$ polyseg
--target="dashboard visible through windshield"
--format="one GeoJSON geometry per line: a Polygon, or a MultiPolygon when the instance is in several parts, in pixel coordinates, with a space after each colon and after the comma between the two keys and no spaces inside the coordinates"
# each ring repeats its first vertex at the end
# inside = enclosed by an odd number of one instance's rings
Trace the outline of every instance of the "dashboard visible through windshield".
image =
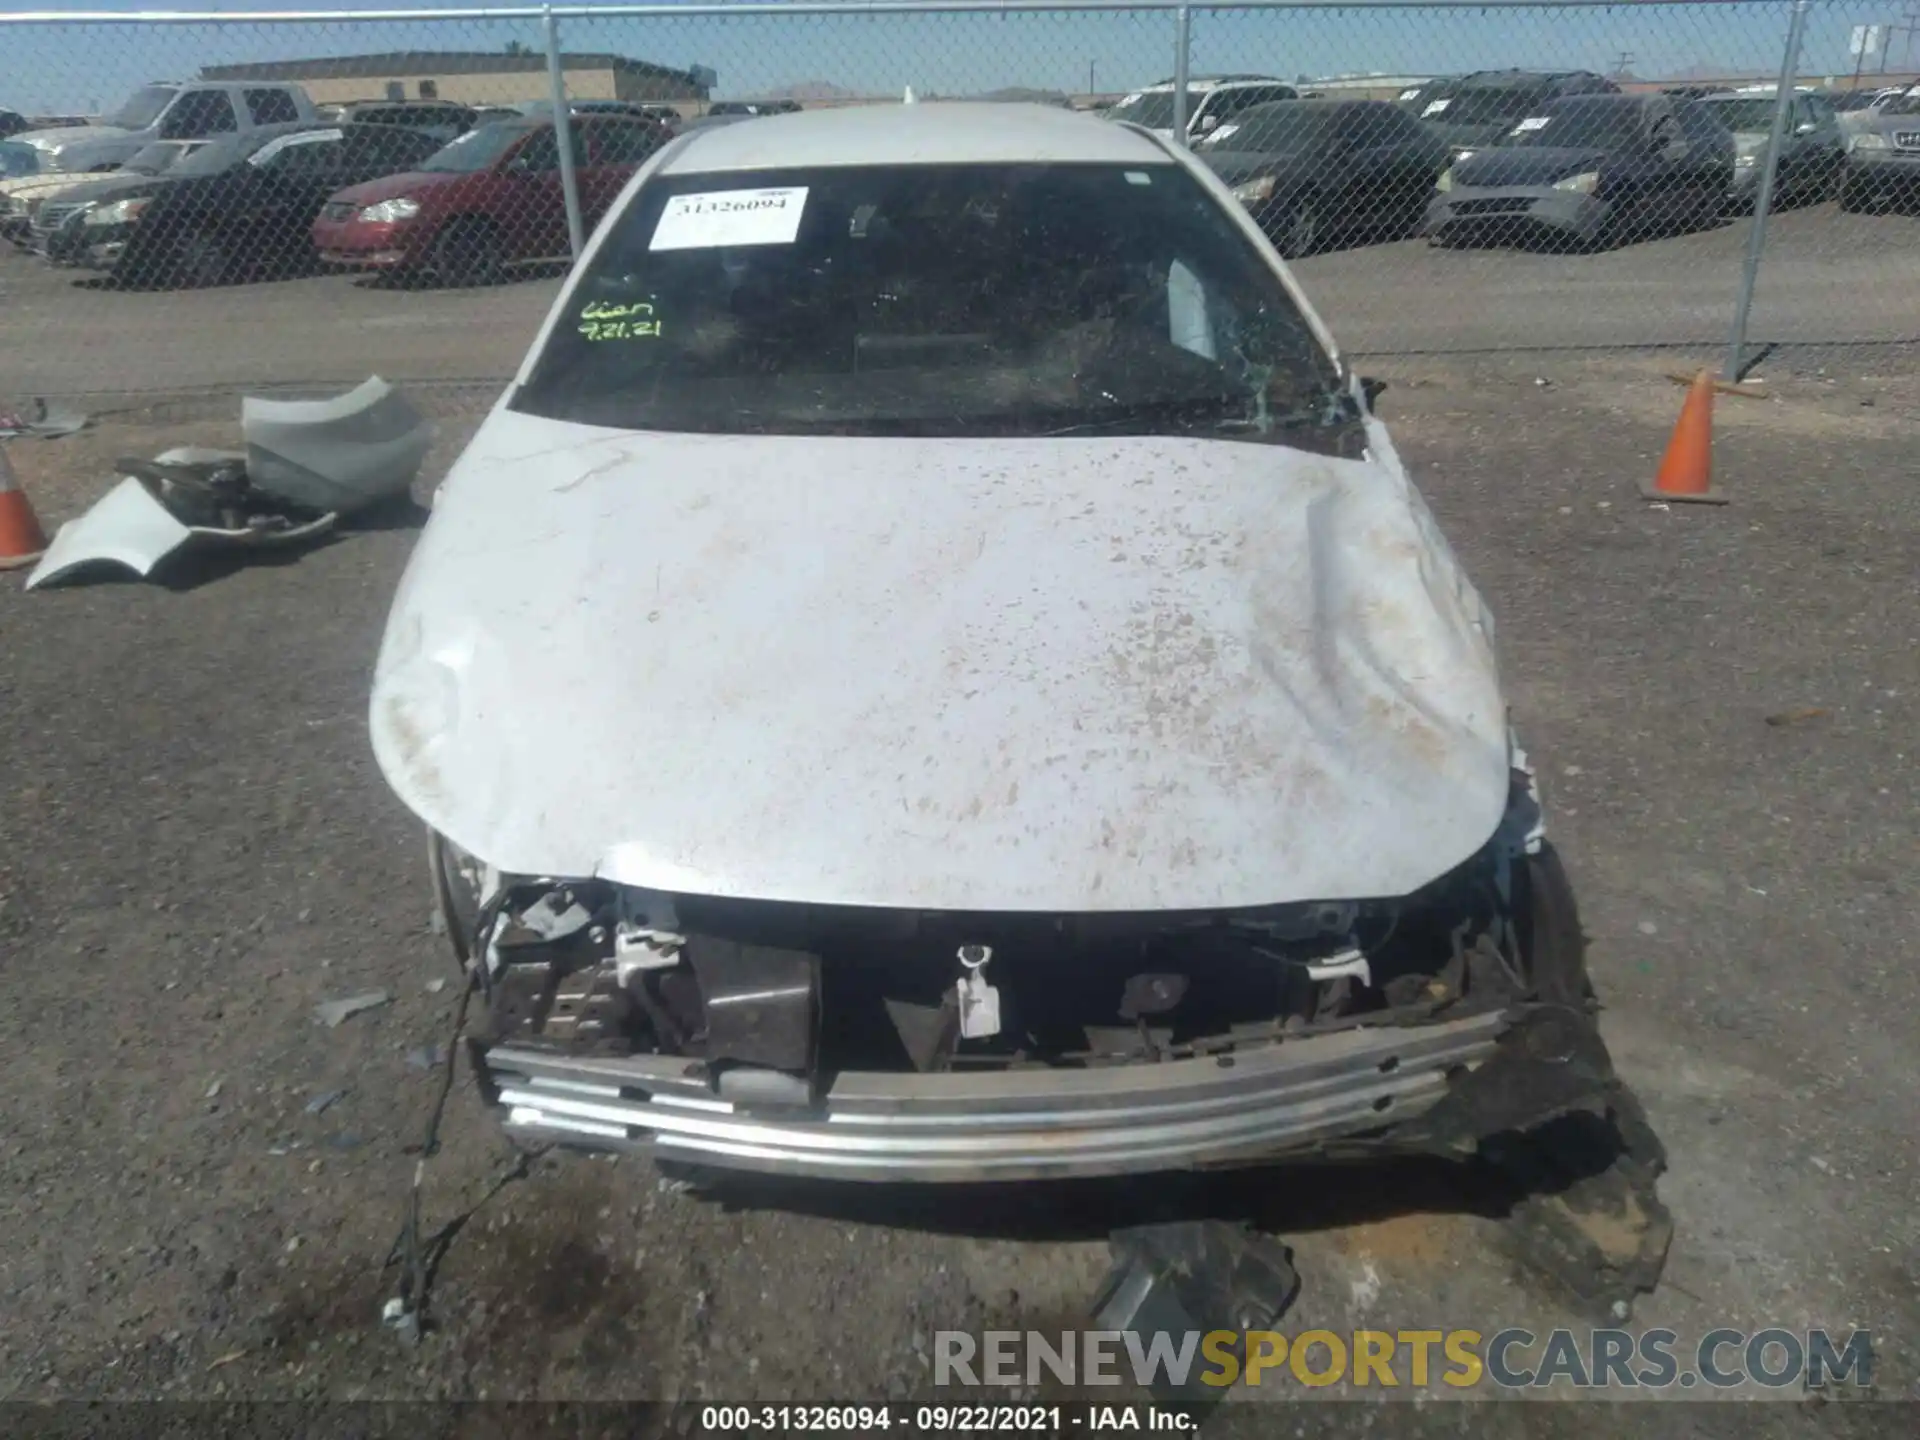
{"type": "Polygon", "coordinates": [[[1363,431],[1335,368],[1278,276],[1226,209],[1177,165],[1000,165],[851,167],[658,177],[637,193],[572,293],[513,408],[530,414],[621,428],[752,434],[1023,436],[1086,434],[1201,435],[1355,454],[1363,431]]]}

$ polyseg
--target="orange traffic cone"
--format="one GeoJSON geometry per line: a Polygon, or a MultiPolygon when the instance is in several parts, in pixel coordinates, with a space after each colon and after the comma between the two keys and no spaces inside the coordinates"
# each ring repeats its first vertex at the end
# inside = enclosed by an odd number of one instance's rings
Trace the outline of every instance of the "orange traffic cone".
{"type": "Polygon", "coordinates": [[[1712,409],[1716,382],[1711,371],[1702,370],[1695,376],[1654,482],[1641,488],[1648,500],[1724,504],[1729,499],[1711,486],[1712,409]]]}
{"type": "Polygon", "coordinates": [[[0,447],[0,570],[18,568],[36,561],[47,547],[47,540],[28,498],[20,486],[9,464],[4,447],[0,447]]]}

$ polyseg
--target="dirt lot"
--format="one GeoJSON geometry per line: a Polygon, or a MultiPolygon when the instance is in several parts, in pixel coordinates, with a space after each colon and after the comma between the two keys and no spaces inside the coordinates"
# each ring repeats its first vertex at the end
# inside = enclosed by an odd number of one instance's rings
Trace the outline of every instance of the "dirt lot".
{"type": "MultiPolygon", "coordinates": [[[[1575,1312],[1501,1254],[1499,1217],[1443,1170],[1275,1171],[1202,1185],[1148,1181],[985,1199],[752,1187],[687,1193],[637,1162],[551,1156],[477,1213],[451,1246],[437,1281],[438,1333],[410,1352],[377,1327],[384,1274],[432,1084],[407,1053],[444,1038],[455,986],[443,942],[429,932],[421,835],[375,774],[362,713],[383,614],[414,535],[396,528],[352,535],[295,560],[161,586],[102,584],[22,595],[17,576],[0,581],[0,728],[12,774],[0,797],[0,1048],[0,1397],[869,1397],[927,1394],[926,1349],[934,1329],[1074,1325],[1102,1274],[1108,1226],[1159,1211],[1249,1215],[1296,1245],[1305,1288],[1288,1327],[1551,1327],[1575,1312]],[[331,1030],[314,1023],[316,1002],[383,986],[396,1002],[331,1030]]],[[[1413,360],[1374,367],[1394,383],[1381,411],[1494,611],[1519,723],[1544,773],[1550,820],[1580,892],[1610,1042],[1673,1154],[1663,1191],[1679,1227],[1664,1285],[1635,1310],[1636,1327],[1872,1326],[1881,1396],[1920,1399],[1920,1071],[1920,978],[1914,936],[1920,676],[1920,495],[1914,490],[1915,356],[1889,351],[1886,375],[1823,379],[1816,356],[1767,369],[1774,400],[1722,399],[1716,460],[1731,508],[1649,509],[1638,498],[1680,401],[1660,359],[1413,360]]],[[[232,438],[236,403],[226,398],[115,411],[79,437],[12,446],[15,464],[50,526],[105,491],[113,456],[232,438]]],[[[1652,1434],[1655,1406],[1323,1407],[1312,1425],[1352,1433],[1652,1434]]],[[[428,1183],[430,1226],[466,1208],[510,1156],[463,1079],[428,1183]]],[[[455,455],[489,393],[443,387],[418,392],[445,424],[428,481],[455,455]]],[[[1826,1407],[1825,1424],[1863,1435],[1902,1428],[1878,1407],[1826,1407]]],[[[1743,1433],[1804,1431],[1800,1407],[1768,1404],[1746,1412],[1743,1433]]],[[[1235,1407],[1221,1433],[1275,1434],[1271,1418],[1235,1407]]]]}

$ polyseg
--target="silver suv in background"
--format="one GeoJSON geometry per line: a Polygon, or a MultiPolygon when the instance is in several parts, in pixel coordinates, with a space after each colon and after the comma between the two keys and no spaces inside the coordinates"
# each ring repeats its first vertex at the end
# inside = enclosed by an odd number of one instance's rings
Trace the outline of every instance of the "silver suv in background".
{"type": "Polygon", "coordinates": [[[1849,139],[1840,194],[1841,209],[1862,210],[1888,207],[1911,209],[1920,204],[1920,84],[1866,113],[1868,117],[1849,139]]]}
{"type": "Polygon", "coordinates": [[[27,131],[13,138],[38,149],[47,169],[78,173],[115,170],[155,142],[203,141],[226,134],[247,132],[265,126],[315,119],[314,107],[305,90],[296,85],[265,82],[156,82],[142,87],[98,124],[27,131]]]}
{"type": "MultiPolygon", "coordinates": [[[[1774,198],[1780,204],[1827,199],[1834,193],[1845,160],[1846,140],[1830,99],[1816,92],[1802,89],[1791,100],[1776,170],[1774,198]]],[[[1734,182],[1730,202],[1741,208],[1752,205],[1764,164],[1776,106],[1777,86],[1758,86],[1709,95],[1697,101],[1733,133],[1735,144],[1734,182]]]]}
{"type": "MultiPolygon", "coordinates": [[[[1254,75],[1190,77],[1187,88],[1187,137],[1195,141],[1258,105],[1299,98],[1299,90],[1273,77],[1254,75]]],[[[1139,125],[1166,139],[1174,138],[1176,86],[1170,78],[1129,94],[1105,113],[1107,118],[1139,125]]]]}

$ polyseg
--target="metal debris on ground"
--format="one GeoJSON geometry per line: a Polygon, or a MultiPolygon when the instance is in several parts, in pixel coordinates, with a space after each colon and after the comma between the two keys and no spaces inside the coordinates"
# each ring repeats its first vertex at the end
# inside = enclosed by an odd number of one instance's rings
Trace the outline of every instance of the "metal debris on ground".
{"type": "Polygon", "coordinates": [[[25,437],[48,439],[59,438],[76,433],[89,423],[89,417],[81,412],[50,407],[44,399],[34,399],[23,408],[0,407],[0,440],[25,437]]]}
{"type": "Polygon", "coordinates": [[[29,590],[99,564],[121,565],[144,579],[168,558],[187,551],[246,551],[311,544],[333,531],[341,518],[406,495],[434,438],[433,426],[384,381],[375,376],[351,393],[321,401],[242,400],[243,451],[180,447],[152,458],[118,460],[121,481],[87,512],[61,527],[25,586],[29,590]]]}
{"type": "Polygon", "coordinates": [[[383,990],[376,990],[321,1003],[314,1008],[315,1019],[331,1028],[335,1028],[354,1015],[389,1004],[391,1000],[389,993],[383,990]]]}
{"type": "Polygon", "coordinates": [[[319,1093],[312,1097],[304,1108],[306,1115],[320,1115],[343,1098],[347,1092],[343,1088],[319,1093]]]}
{"type": "MultiPolygon", "coordinates": [[[[1156,1348],[1155,1334],[1165,1334],[1176,1349],[1187,1334],[1220,1330],[1237,1333],[1274,1328],[1296,1298],[1300,1284],[1288,1246],[1255,1233],[1247,1225],[1200,1220],[1117,1230],[1108,1239],[1114,1263],[1092,1309],[1098,1329],[1136,1333],[1149,1350],[1156,1348]]],[[[1156,1400],[1208,1405],[1222,1398],[1219,1391],[1200,1385],[1197,1373],[1183,1386],[1160,1379],[1152,1386],[1156,1400]]],[[[1243,1360],[1243,1337],[1234,1341],[1235,1360],[1243,1360]]]]}

